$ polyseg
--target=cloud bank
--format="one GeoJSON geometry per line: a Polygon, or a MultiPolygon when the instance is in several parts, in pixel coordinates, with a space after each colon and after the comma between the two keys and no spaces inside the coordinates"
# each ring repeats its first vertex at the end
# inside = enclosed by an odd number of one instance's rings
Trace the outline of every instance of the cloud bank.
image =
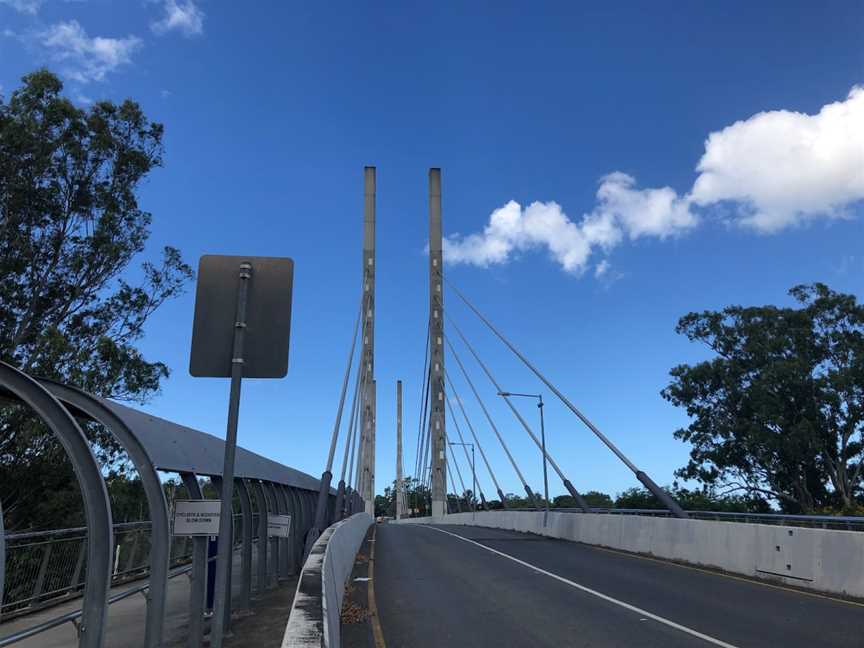
{"type": "MultiPolygon", "coordinates": [[[[846,218],[850,206],[864,199],[864,87],[854,87],[845,100],[826,105],[815,116],[782,110],[759,113],[707,136],[704,153],[696,168],[698,175],[690,191],[680,196],[673,188],[639,188],[634,177],[618,171],[601,178],[593,210],[573,221],[556,202],[534,202],[524,208],[513,200],[493,212],[482,232],[463,236],[454,234],[444,240],[445,261],[485,267],[507,263],[522,251],[544,249],[567,273],[582,274],[594,252],[607,253],[625,240],[644,238],[664,239],[681,235],[697,226],[719,204],[731,205],[731,223],[768,235],[812,220],[846,218]]],[[[610,266],[604,258],[595,268],[595,276],[603,276],[610,266]]]]}
{"type": "Polygon", "coordinates": [[[59,64],[63,73],[67,76],[81,83],[103,80],[106,74],[122,65],[131,63],[131,56],[142,44],[140,39],[134,36],[122,38],[90,37],[75,19],[53,25],[35,35],[36,41],[49,52],[51,59],[59,64]]]}

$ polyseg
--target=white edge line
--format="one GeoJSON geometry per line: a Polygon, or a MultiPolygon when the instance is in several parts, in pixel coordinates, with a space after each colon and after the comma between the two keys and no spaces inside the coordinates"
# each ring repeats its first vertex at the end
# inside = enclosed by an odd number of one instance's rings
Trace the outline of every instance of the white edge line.
{"type": "Polygon", "coordinates": [[[619,600],[555,574],[507,554],[460,535],[436,527],[425,525],[419,525],[454,537],[505,558],[557,580],[581,591],[634,612],[677,630],[698,638],[711,644],[725,648],[737,648],[734,645],[704,634],[688,627],[684,626],[635,606],[619,600]]]}

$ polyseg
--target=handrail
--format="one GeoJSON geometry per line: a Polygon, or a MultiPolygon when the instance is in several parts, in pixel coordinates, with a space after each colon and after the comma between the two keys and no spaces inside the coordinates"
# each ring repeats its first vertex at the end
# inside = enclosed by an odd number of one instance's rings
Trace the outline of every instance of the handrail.
{"type": "MultiPolygon", "coordinates": [[[[83,608],[73,612],[67,613],[14,633],[0,638],[0,648],[11,645],[28,638],[32,637],[69,622],[73,622],[82,616],[83,608]]],[[[107,598],[107,604],[110,605],[150,589],[150,582],[130,588],[107,598]]],[[[192,569],[193,565],[187,565],[171,571],[168,576],[169,580],[181,575],[189,573],[192,569]]],[[[217,560],[217,554],[206,558],[208,563],[217,560]]],[[[241,544],[236,543],[231,552],[237,552],[241,544]]],[[[253,542],[257,542],[259,538],[253,538],[253,542]]]]}
{"type": "MultiPolygon", "coordinates": [[[[849,530],[864,531],[864,516],[853,516],[813,514],[756,513],[742,512],[691,510],[685,510],[689,516],[697,519],[740,518],[750,521],[764,520],[776,523],[784,521],[799,522],[818,524],[830,524],[855,526],[849,530]]],[[[622,515],[640,515],[670,517],[670,511],[662,509],[606,508],[592,507],[590,513],[599,514],[622,515]]],[[[573,513],[584,513],[581,509],[573,507],[550,508],[550,512],[573,513]]],[[[524,511],[535,512],[542,509],[529,507],[507,509],[511,511],[524,511]]]]}

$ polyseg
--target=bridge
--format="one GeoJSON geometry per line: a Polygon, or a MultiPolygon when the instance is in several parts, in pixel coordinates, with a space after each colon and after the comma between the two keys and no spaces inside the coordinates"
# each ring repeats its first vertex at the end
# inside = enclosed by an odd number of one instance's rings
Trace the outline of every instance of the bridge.
{"type": "Polygon", "coordinates": [[[396,477],[393,518],[374,523],[376,446],[392,442],[390,432],[377,436],[378,385],[375,376],[375,168],[364,171],[362,288],[328,451],[321,476],[311,476],[239,447],[231,490],[223,482],[224,440],[0,363],[0,397],[29,408],[59,440],[75,469],[86,513],[86,527],[0,534],[0,646],[138,646],[201,645],[550,646],[847,646],[864,645],[864,518],[733,514],[686,511],[578,408],[464,292],[444,278],[440,169],[429,170],[429,301],[424,366],[412,471],[405,471],[402,384],[397,382],[396,477]],[[662,507],[652,511],[591,508],[545,443],[543,394],[556,400],[625,467],[662,507]],[[123,447],[142,482],[150,520],[115,525],[103,471],[83,426],[97,424],[123,447]],[[507,392],[460,323],[445,310],[445,295],[458,301],[523,367],[537,393],[507,392]],[[230,547],[208,547],[207,536],[180,536],[172,523],[178,502],[205,500],[205,488],[231,501],[230,547]],[[543,493],[528,483],[523,469],[526,459],[510,449],[515,434],[527,435],[543,461],[543,493]],[[289,601],[276,611],[277,637],[261,638],[246,618],[273,619],[259,602],[280,590],[289,601]],[[224,607],[213,603],[208,579],[219,556],[232,564],[224,607]],[[515,508],[502,487],[505,475],[521,484],[528,506],[515,508]],[[347,602],[360,595],[361,629],[345,631],[347,602]],[[568,509],[551,507],[550,479],[576,505],[568,509]],[[516,399],[530,399],[538,406],[539,428],[521,414],[516,399]],[[489,399],[502,399],[513,419],[495,419],[489,399]],[[286,536],[271,530],[275,516],[291,516],[286,536]],[[170,493],[164,486],[167,474],[178,474],[183,486],[170,493]],[[492,446],[507,459],[494,466],[492,446]]]}

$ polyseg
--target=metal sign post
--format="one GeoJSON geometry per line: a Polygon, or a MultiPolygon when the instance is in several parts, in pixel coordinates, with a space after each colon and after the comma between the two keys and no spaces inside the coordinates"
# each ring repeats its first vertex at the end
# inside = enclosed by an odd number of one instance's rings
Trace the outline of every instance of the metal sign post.
{"type": "Polygon", "coordinates": [[[284,377],[287,372],[293,274],[293,260],[285,258],[204,255],[200,260],[197,286],[190,369],[192,376],[231,377],[224,460],[221,481],[225,487],[221,497],[216,572],[214,611],[211,633],[211,647],[221,648],[230,607],[230,574],[233,547],[232,510],[236,445],[242,377],[269,378],[284,377]],[[247,316],[247,303],[252,305],[247,316]]]}
{"type": "Polygon", "coordinates": [[[249,282],[252,276],[252,267],[249,262],[240,263],[239,271],[240,283],[238,291],[231,364],[231,378],[224,461],[222,478],[225,489],[221,499],[215,591],[213,626],[211,630],[211,645],[215,648],[221,648],[224,630],[226,608],[230,594],[228,587],[232,558],[233,532],[232,497],[241,387],[243,372],[243,347],[246,324],[246,310],[249,282]]]}

